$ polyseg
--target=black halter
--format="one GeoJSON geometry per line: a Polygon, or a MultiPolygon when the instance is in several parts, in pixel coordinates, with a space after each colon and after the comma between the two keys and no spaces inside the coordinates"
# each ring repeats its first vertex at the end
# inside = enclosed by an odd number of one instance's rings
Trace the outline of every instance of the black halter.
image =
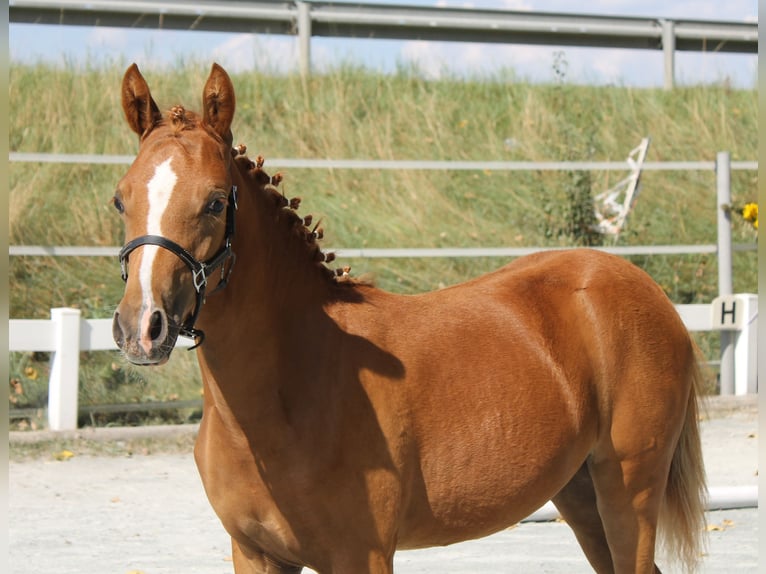
{"type": "Polygon", "coordinates": [[[221,276],[218,284],[211,294],[223,288],[227,283],[236,260],[236,256],[231,245],[235,230],[235,212],[237,208],[237,186],[232,186],[228,199],[224,245],[214,256],[203,262],[199,261],[190,253],[177,243],[164,237],[156,235],[146,235],[136,238],[124,245],[119,254],[123,282],[128,280],[128,261],[130,253],[140,246],[145,245],[155,245],[170,251],[180,258],[191,270],[193,283],[196,293],[196,301],[194,310],[186,322],[179,327],[179,335],[194,339],[196,343],[190,350],[200,346],[204,340],[204,331],[193,328],[205,299],[207,280],[217,268],[221,267],[221,276]],[[229,266],[225,264],[230,260],[229,266]]]}

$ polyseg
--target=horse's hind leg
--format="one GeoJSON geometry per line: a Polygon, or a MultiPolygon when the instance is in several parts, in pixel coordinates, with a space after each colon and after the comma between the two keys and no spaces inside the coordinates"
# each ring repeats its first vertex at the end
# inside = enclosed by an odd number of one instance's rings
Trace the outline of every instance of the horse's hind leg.
{"type": "Polygon", "coordinates": [[[595,489],[586,463],[585,462],[570,481],[552,500],[563,518],[572,529],[582,549],[595,572],[602,574],[608,574],[614,571],[610,552],[601,518],[598,512],[595,489]]]}
{"type": "Polygon", "coordinates": [[[659,571],[654,562],[658,518],[670,463],[655,450],[656,445],[642,453],[620,459],[614,455],[598,460],[589,460],[589,470],[596,491],[597,505],[611,553],[615,573],[653,574],[659,571]]]}
{"type": "MultiPolygon", "coordinates": [[[[595,488],[586,461],[569,482],[552,500],[563,518],[572,529],[583,551],[594,570],[599,574],[611,574],[615,571],[601,516],[598,511],[595,488]]],[[[661,572],[655,564],[653,571],[657,574],[661,572]]]]}

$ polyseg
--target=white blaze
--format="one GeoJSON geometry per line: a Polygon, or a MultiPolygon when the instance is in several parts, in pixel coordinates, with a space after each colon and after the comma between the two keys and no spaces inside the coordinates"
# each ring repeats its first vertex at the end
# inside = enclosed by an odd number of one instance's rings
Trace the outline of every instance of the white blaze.
{"type": "MultiPolygon", "coordinates": [[[[177,177],[171,166],[172,157],[168,159],[156,167],[155,172],[148,184],[148,194],[149,206],[146,233],[150,235],[163,235],[161,225],[162,220],[176,184],[177,177]]],[[[142,290],[142,296],[145,312],[153,309],[151,286],[153,262],[160,247],[152,245],[144,245],[139,274],[140,283],[142,290]]],[[[149,313],[145,313],[147,318],[149,313]]]]}

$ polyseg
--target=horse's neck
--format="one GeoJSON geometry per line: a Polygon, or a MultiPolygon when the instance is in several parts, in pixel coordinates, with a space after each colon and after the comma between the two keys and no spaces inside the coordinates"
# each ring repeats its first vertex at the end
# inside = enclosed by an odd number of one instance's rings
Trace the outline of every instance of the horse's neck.
{"type": "Polygon", "coordinates": [[[239,190],[239,210],[233,247],[237,257],[229,284],[222,290],[209,297],[200,316],[199,326],[205,333],[205,340],[199,351],[200,362],[207,393],[206,400],[216,401],[220,407],[239,417],[246,415],[235,411],[245,403],[272,412],[280,406],[271,403],[284,399],[285,385],[299,351],[314,339],[322,337],[324,306],[332,285],[314,263],[309,260],[294,237],[286,236],[285,222],[276,221],[276,212],[258,190],[248,189],[248,180],[238,181],[234,178],[239,190]]]}

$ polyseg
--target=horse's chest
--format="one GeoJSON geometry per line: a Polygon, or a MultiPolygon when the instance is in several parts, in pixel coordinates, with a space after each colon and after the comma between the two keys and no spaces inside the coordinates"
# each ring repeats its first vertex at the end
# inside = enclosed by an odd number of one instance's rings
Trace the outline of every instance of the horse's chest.
{"type": "Polygon", "coordinates": [[[228,533],[240,543],[260,548],[275,556],[291,557],[291,549],[297,546],[296,539],[287,519],[280,510],[272,495],[272,486],[263,477],[263,469],[259,468],[256,458],[246,447],[246,442],[242,444],[235,440],[233,444],[222,445],[212,424],[202,424],[195,448],[195,457],[202,481],[209,501],[228,533]]]}

